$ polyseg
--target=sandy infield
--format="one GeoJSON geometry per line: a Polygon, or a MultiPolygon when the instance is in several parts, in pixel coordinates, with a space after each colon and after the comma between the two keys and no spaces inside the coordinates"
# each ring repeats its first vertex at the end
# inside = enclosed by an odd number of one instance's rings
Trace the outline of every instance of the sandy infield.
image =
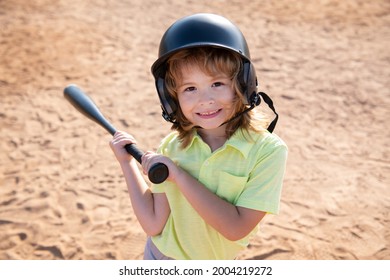
{"type": "Polygon", "coordinates": [[[289,156],[279,216],[266,216],[250,246],[239,255],[239,259],[390,259],[390,152],[389,148],[390,84],[390,2],[385,0],[362,1],[346,0],[215,1],[95,0],[66,1],[62,0],[0,0],[0,259],[142,259],[145,236],[133,213],[121,171],[108,145],[111,135],[78,113],[63,97],[63,87],[74,82],[88,93],[117,128],[131,132],[143,150],[155,150],[162,137],[170,131],[170,125],[162,119],[150,67],[156,58],[159,41],[165,29],[180,17],[199,12],[218,13],[235,22],[246,36],[262,90],[272,97],[281,118],[275,132],[285,140],[289,147],[289,156]]]}

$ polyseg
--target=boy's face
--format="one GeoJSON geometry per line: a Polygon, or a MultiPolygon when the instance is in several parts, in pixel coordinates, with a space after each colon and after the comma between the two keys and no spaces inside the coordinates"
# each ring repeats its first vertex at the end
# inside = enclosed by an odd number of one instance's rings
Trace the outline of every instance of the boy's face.
{"type": "Polygon", "coordinates": [[[182,68],[182,79],[178,84],[177,91],[179,104],[184,115],[191,123],[204,129],[213,129],[217,128],[231,117],[234,109],[233,104],[233,100],[235,95],[232,86],[232,81],[225,74],[221,73],[216,75],[210,76],[204,72],[196,65],[187,65],[182,68]]]}

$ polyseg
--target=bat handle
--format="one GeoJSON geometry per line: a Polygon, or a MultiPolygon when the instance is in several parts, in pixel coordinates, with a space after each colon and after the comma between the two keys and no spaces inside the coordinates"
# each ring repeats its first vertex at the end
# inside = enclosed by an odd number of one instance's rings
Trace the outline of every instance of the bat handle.
{"type": "MultiPolygon", "coordinates": [[[[151,182],[157,184],[164,182],[167,178],[169,174],[169,172],[168,168],[165,164],[161,163],[156,163],[151,166],[151,167],[148,172],[148,177],[151,182]]],[[[126,151],[130,154],[140,163],[143,161],[141,159],[144,153],[140,150],[139,150],[135,144],[127,144],[125,147],[126,151]]]]}

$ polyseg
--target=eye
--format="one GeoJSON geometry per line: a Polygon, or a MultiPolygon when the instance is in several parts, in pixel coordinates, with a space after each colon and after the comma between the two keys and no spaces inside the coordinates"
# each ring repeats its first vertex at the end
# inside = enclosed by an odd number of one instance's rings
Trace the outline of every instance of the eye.
{"type": "Polygon", "coordinates": [[[184,92],[192,92],[196,90],[196,87],[190,86],[192,87],[188,87],[184,89],[184,92]]]}
{"type": "Polygon", "coordinates": [[[221,82],[214,82],[212,85],[212,87],[219,87],[225,84],[221,82]]]}

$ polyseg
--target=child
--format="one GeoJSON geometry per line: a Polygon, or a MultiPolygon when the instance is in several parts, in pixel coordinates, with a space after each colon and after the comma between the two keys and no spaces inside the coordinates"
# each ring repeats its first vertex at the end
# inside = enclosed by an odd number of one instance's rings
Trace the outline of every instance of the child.
{"type": "MultiPolygon", "coordinates": [[[[172,123],[173,132],[162,141],[157,153],[147,152],[142,158],[142,167],[145,173],[156,162],[164,163],[170,169],[167,181],[149,188],[132,157],[125,151],[124,145],[137,142],[133,137],[123,132],[117,132],[110,144],[124,174],[134,211],[143,229],[149,237],[145,249],[144,259],[235,259],[238,253],[247,246],[259,223],[267,213],[278,213],[280,197],[287,155],[287,147],[281,139],[264,128],[264,118],[256,118],[252,109],[260,103],[260,94],[273,111],[272,101],[263,93],[257,93],[257,81],[245,39],[237,27],[223,17],[211,14],[197,14],[177,20],[165,33],[160,44],[159,57],[152,67],[161,104],[164,118],[172,123]]],[[[271,132],[277,121],[276,117],[268,128],[271,132]]]]}

